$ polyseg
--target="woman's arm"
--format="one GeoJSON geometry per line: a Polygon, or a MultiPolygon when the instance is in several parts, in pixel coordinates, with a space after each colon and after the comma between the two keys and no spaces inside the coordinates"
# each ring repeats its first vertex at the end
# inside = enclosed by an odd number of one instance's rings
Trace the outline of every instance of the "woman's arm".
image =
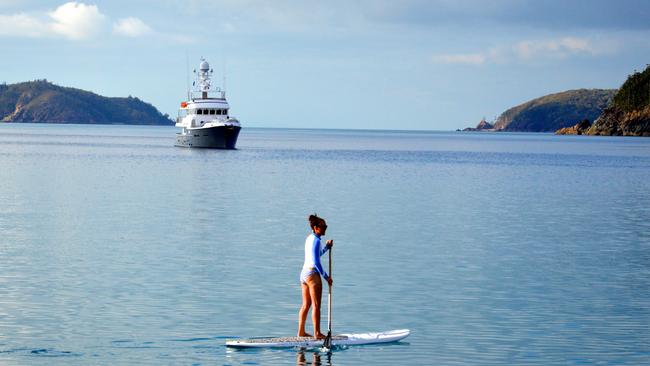
{"type": "Polygon", "coordinates": [[[327,241],[325,247],[322,248],[320,254],[321,256],[325,254],[329,249],[330,251],[331,246],[333,245],[333,241],[331,239],[327,241]]]}
{"type": "MultiPolygon", "coordinates": [[[[327,280],[329,276],[322,267],[320,259],[320,255],[322,255],[320,252],[320,240],[314,240],[313,244],[312,245],[312,253],[314,260],[314,266],[318,273],[322,276],[327,280]]],[[[329,249],[329,246],[325,246],[328,248],[325,250],[329,249]]],[[[325,252],[324,250],[323,253],[325,252]]]]}

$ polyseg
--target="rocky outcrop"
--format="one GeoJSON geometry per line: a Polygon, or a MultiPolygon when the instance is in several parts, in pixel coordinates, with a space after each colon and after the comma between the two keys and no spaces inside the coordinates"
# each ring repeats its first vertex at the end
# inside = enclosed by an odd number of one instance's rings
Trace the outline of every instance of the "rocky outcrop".
{"type": "Polygon", "coordinates": [[[555,134],[560,135],[581,135],[586,134],[590,127],[591,127],[591,123],[588,119],[584,119],[584,120],[580,122],[573,126],[569,127],[562,128],[556,131],[555,134]]]}
{"type": "Polygon", "coordinates": [[[492,129],[493,127],[493,125],[488,122],[484,119],[482,119],[477,126],[476,129],[481,130],[485,130],[492,129]]]}
{"type": "Polygon", "coordinates": [[[463,131],[490,131],[494,129],[493,125],[488,122],[483,118],[478,124],[475,128],[468,127],[468,128],[463,129],[463,131]]]}
{"type": "Polygon", "coordinates": [[[628,136],[641,136],[650,137],[650,106],[643,109],[626,112],[614,107],[607,109],[594,123],[586,133],[589,135],[605,135],[609,136],[613,135],[628,136]]]}
{"type": "Polygon", "coordinates": [[[587,133],[590,135],[610,135],[633,136],[650,136],[650,65],[642,72],[636,72],[630,75],[615,95],[611,103],[598,119],[596,120],[587,133]]]}

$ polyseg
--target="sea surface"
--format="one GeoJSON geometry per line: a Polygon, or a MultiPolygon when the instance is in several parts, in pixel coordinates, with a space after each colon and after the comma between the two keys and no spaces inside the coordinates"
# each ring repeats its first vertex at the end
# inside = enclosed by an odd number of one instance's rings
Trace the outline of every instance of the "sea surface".
{"type": "MultiPolygon", "coordinates": [[[[360,365],[650,365],[650,138],[560,136],[537,134],[271,129],[244,128],[236,151],[174,148],[175,127],[3,124],[0,128],[0,365],[284,365],[291,364],[360,365]],[[315,212],[328,220],[328,238],[333,240],[333,333],[349,333],[409,328],[412,336],[395,344],[337,349],[329,354],[316,351],[280,350],[234,351],[223,346],[226,338],[295,335],[300,302],[299,273],[302,265],[304,239],[309,233],[307,216],[315,212]]],[[[323,309],[323,329],[327,328],[327,305],[323,309]]]]}

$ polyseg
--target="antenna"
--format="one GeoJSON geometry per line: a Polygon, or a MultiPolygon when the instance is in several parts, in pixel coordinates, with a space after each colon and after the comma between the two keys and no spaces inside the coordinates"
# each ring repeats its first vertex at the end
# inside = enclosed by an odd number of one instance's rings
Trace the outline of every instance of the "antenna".
{"type": "Polygon", "coordinates": [[[224,95],[225,97],[226,87],[226,63],[224,59],[223,64],[223,68],[222,79],[223,77],[222,87],[224,95]]]}

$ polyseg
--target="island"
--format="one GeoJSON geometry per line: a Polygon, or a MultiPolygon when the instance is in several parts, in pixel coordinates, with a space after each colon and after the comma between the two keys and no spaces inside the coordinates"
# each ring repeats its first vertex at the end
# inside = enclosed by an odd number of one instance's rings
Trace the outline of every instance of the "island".
{"type": "Polygon", "coordinates": [[[12,84],[0,84],[0,121],[5,122],[56,123],[95,124],[161,125],[173,125],[173,121],[167,115],[160,112],[152,105],[143,101],[136,97],[106,97],[84,90],[60,86],[43,79],[39,80],[12,84]]]}

